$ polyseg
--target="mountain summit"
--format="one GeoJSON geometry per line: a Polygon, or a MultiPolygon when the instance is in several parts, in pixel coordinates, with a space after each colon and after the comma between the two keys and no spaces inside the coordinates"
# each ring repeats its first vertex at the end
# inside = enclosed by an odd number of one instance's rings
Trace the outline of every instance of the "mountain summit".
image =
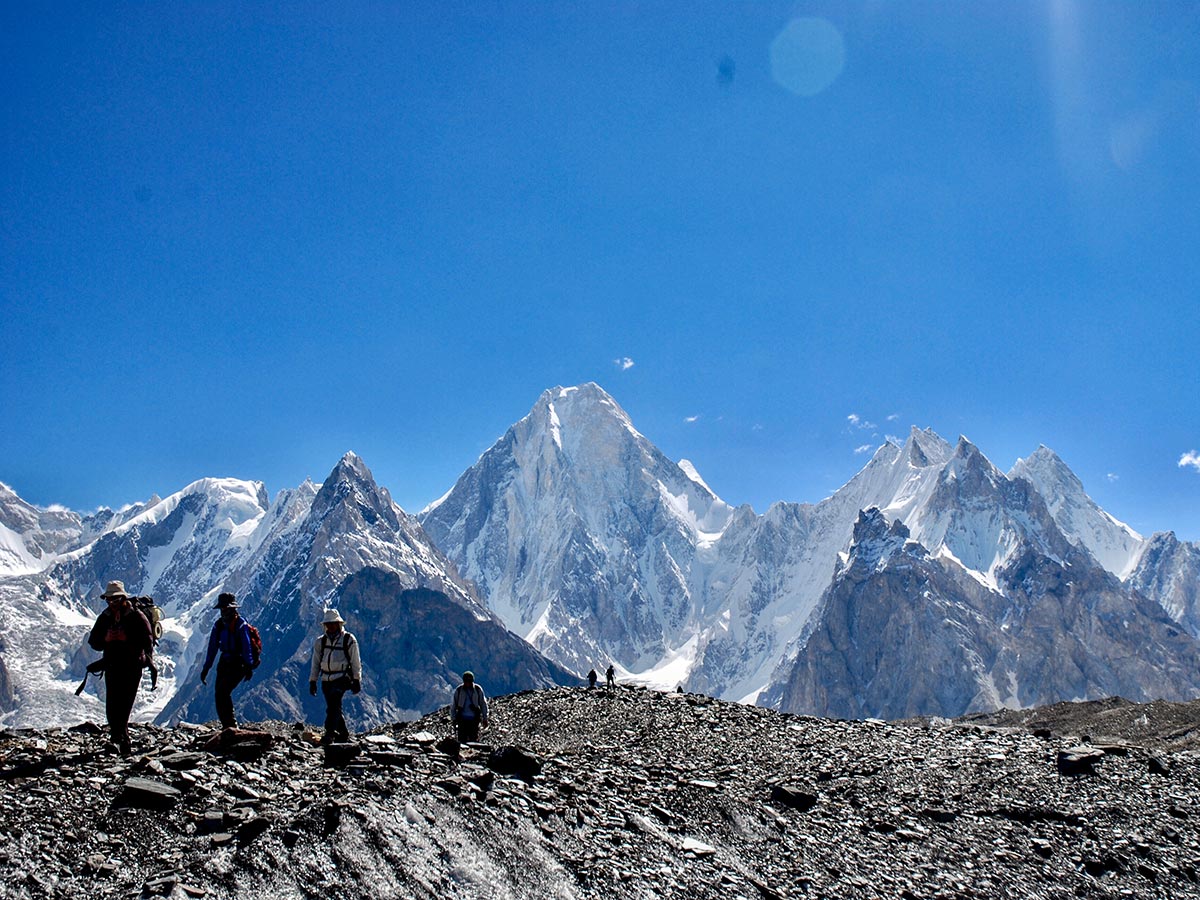
{"type": "Polygon", "coordinates": [[[717,540],[733,512],[705,486],[693,467],[684,468],[666,457],[634,428],[626,412],[598,385],[588,384],[545,391],[527,416],[512,426],[460,479],[444,499],[419,517],[426,531],[468,579],[475,583],[509,628],[564,665],[582,672],[612,662],[627,671],[645,671],[696,632],[695,608],[688,579],[698,548],[717,540]]]}

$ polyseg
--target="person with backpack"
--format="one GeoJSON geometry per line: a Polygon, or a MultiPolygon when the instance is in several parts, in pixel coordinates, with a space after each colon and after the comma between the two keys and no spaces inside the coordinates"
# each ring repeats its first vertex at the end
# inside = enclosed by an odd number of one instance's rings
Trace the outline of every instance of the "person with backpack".
{"type": "Polygon", "coordinates": [[[451,706],[451,719],[457,730],[457,738],[460,744],[478,741],[481,726],[486,728],[488,723],[488,707],[486,697],[481,686],[475,683],[473,673],[467,670],[462,676],[462,682],[455,690],[451,706]]]}
{"type": "Polygon", "coordinates": [[[257,663],[251,631],[258,633],[238,614],[239,606],[234,595],[228,592],[219,594],[216,610],[220,611],[221,617],[214,625],[209,637],[207,653],[200,677],[203,684],[207,684],[207,678],[219,650],[214,696],[218,717],[224,729],[232,729],[237,727],[232,696],[233,689],[243,681],[250,681],[257,663]]]}
{"type": "Polygon", "coordinates": [[[610,690],[615,688],[616,684],[614,666],[610,663],[606,671],[607,686],[610,690]]]}
{"type": "Polygon", "coordinates": [[[134,607],[122,581],[110,581],[101,597],[106,601],[106,609],[100,613],[89,635],[88,643],[93,649],[103,653],[103,670],[106,683],[105,707],[111,740],[122,756],[131,756],[132,748],[128,725],[144,668],[153,663],[153,633],[149,622],[144,614],[134,607]]]}
{"type": "Polygon", "coordinates": [[[355,637],[344,628],[345,622],[336,609],[326,609],[322,622],[324,633],[315,640],[310,671],[310,693],[315,696],[319,681],[326,705],[325,731],[321,741],[322,745],[349,740],[349,734],[342,708],[343,695],[348,690],[355,694],[361,691],[362,668],[358,643],[355,637]]]}
{"type": "Polygon", "coordinates": [[[587,674],[588,688],[591,689],[595,688],[598,676],[594,668],[591,668],[587,674]]]}

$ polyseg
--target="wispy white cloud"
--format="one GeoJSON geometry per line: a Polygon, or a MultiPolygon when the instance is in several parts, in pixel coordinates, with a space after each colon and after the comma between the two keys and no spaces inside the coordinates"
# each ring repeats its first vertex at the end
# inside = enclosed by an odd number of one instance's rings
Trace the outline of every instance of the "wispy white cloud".
{"type": "Polygon", "coordinates": [[[856,413],[852,413],[847,416],[847,420],[852,427],[862,430],[873,430],[877,427],[875,424],[864,419],[856,413]]]}
{"type": "Polygon", "coordinates": [[[689,416],[685,417],[684,421],[688,423],[694,423],[700,419],[700,415],[689,416]]]}
{"type": "Polygon", "coordinates": [[[1118,481],[1120,476],[1115,473],[1107,473],[1106,477],[1109,482],[1114,482],[1118,481]]]}
{"type": "Polygon", "coordinates": [[[1200,454],[1195,450],[1191,450],[1182,454],[1178,462],[1178,467],[1190,467],[1196,469],[1197,472],[1200,472],[1200,454]]]}
{"type": "Polygon", "coordinates": [[[752,431],[761,431],[765,428],[761,423],[757,423],[752,426],[752,431]]]}
{"type": "Polygon", "coordinates": [[[873,445],[868,444],[864,444],[854,449],[854,453],[857,455],[869,452],[873,449],[873,445]]]}
{"type": "Polygon", "coordinates": [[[635,363],[633,359],[629,357],[621,357],[623,358],[618,358],[613,361],[614,363],[620,370],[625,371],[635,366],[635,363]]]}

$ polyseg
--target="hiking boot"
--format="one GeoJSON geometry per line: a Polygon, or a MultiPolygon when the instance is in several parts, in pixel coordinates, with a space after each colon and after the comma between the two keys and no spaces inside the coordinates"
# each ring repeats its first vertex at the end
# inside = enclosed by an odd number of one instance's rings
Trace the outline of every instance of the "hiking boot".
{"type": "Polygon", "coordinates": [[[131,756],[133,752],[132,745],[130,738],[126,737],[119,741],[118,746],[120,755],[127,758],[131,756]]]}

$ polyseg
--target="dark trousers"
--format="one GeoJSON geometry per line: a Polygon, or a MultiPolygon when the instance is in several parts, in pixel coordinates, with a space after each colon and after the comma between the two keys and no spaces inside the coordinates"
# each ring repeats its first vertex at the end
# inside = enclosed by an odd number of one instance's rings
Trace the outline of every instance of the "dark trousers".
{"type": "Polygon", "coordinates": [[[117,743],[128,740],[128,724],[142,675],[142,668],[139,662],[117,662],[108,660],[104,674],[106,685],[106,715],[110,731],[111,740],[117,743]]]}
{"type": "Polygon", "coordinates": [[[233,689],[244,679],[245,671],[241,661],[233,657],[222,654],[218,662],[215,684],[215,705],[219,720],[224,728],[232,728],[237,726],[232,697],[233,689]]]}
{"type": "Polygon", "coordinates": [[[348,740],[349,734],[342,709],[343,698],[350,685],[349,678],[344,677],[330,681],[322,681],[321,686],[327,709],[325,724],[325,739],[330,740],[348,740]]]}
{"type": "Polygon", "coordinates": [[[457,727],[457,735],[459,743],[477,742],[479,737],[480,721],[478,718],[467,718],[459,717],[456,723],[457,727]]]}

